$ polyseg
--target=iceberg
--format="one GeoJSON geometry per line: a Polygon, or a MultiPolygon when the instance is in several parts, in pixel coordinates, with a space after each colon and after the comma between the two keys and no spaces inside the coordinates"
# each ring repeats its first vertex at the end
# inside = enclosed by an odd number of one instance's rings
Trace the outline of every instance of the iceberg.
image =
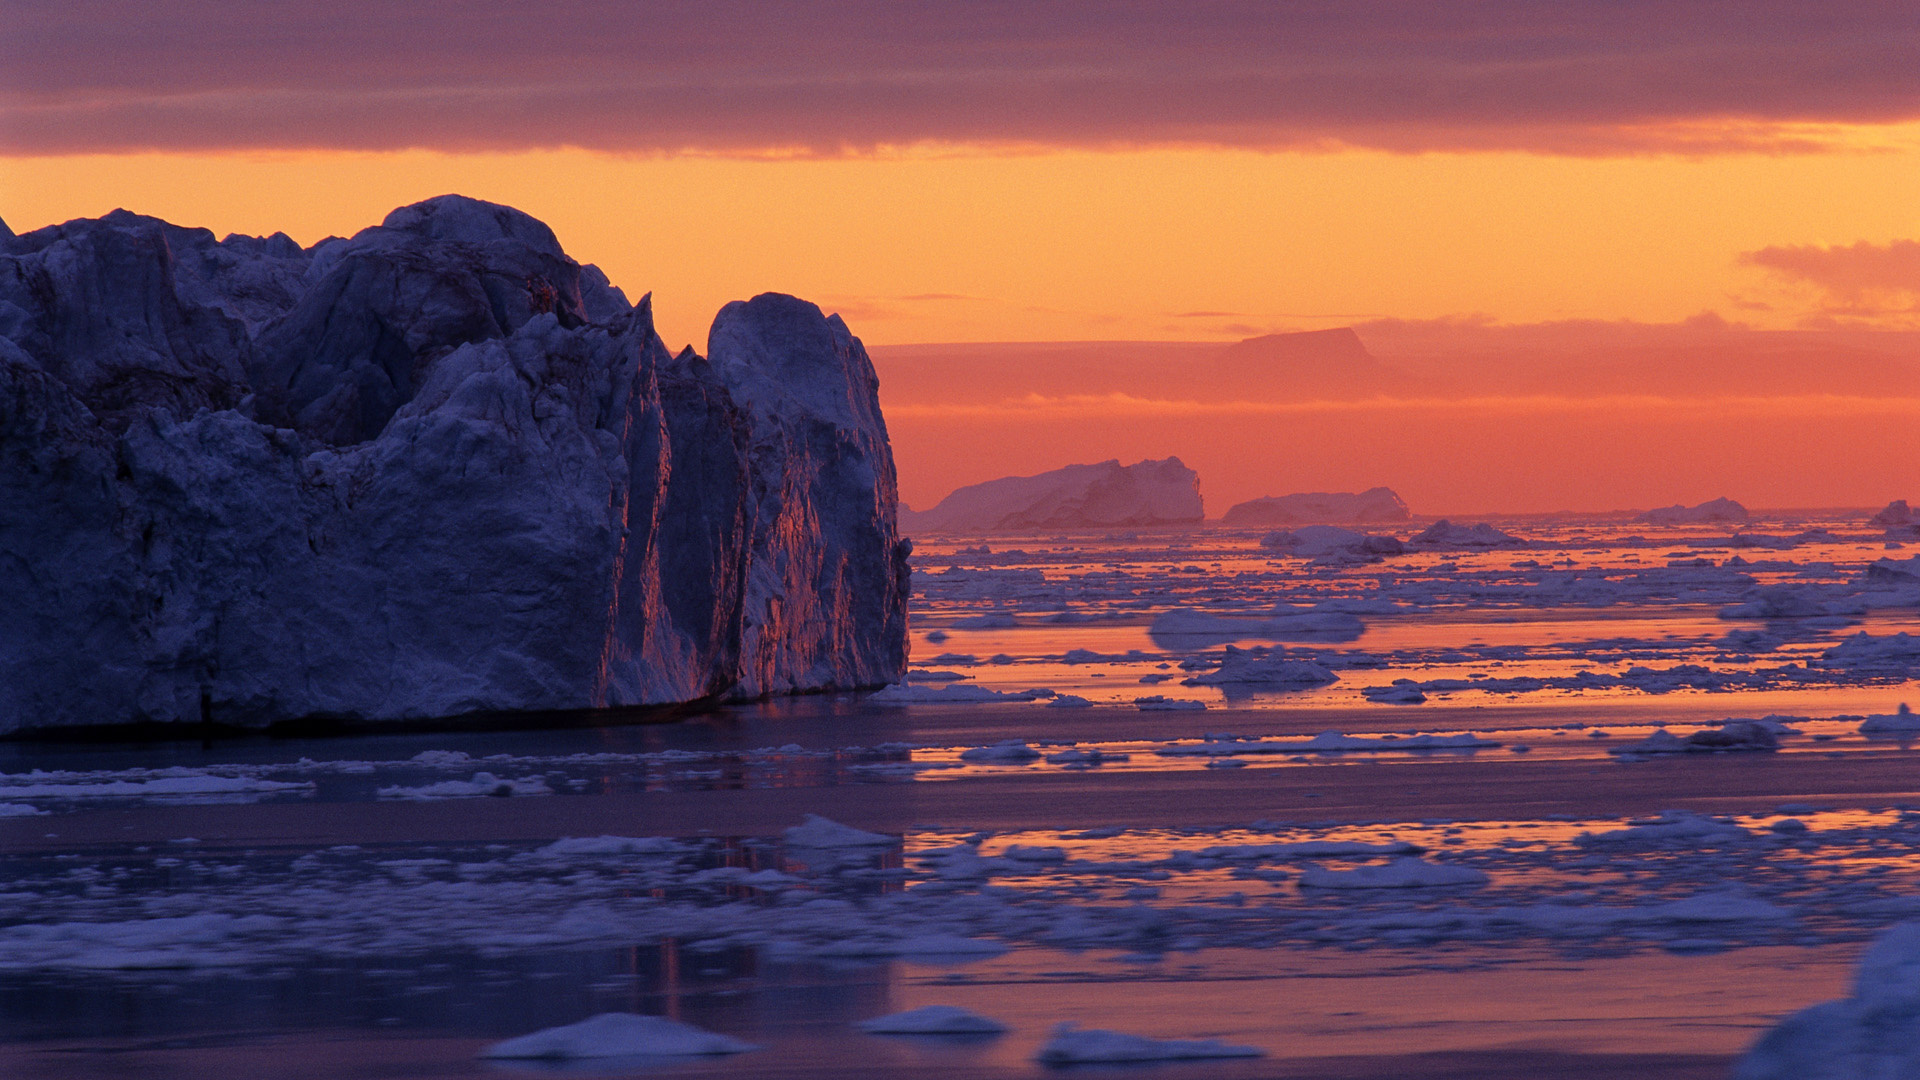
{"type": "Polygon", "coordinates": [[[771,293],[725,306],[714,321],[706,355],[669,353],[654,329],[649,298],[633,304],[596,269],[569,259],[545,224],[505,206],[447,195],[394,211],[378,226],[303,248],[284,236],[224,238],[121,211],[0,240],[0,581],[10,632],[0,636],[0,732],[99,724],[209,724],[256,728],[294,720],[401,723],[448,716],[644,706],[894,684],[905,671],[909,544],[897,534],[895,473],[871,362],[843,321],[800,299],[771,293]]]}
{"type": "Polygon", "coordinates": [[[926,512],[901,508],[900,523],[904,530],[921,533],[1079,529],[1200,523],[1204,516],[1198,476],[1175,456],[1123,466],[1115,459],[1096,464],[1069,466],[1033,476],[1008,477],[959,488],[926,512]]]}
{"type": "Polygon", "coordinates": [[[1485,523],[1477,523],[1470,526],[1455,525],[1450,520],[1440,519],[1407,541],[1414,545],[1437,548],[1509,548],[1526,546],[1528,542],[1485,523]]]}
{"type": "Polygon", "coordinates": [[[1359,493],[1305,493],[1264,497],[1236,504],[1228,509],[1221,519],[1227,525],[1268,525],[1399,522],[1410,519],[1410,511],[1402,499],[1388,487],[1375,487],[1359,493]]]}
{"type": "Polygon", "coordinates": [[[1727,522],[1745,522],[1750,517],[1747,509],[1738,502],[1722,497],[1690,507],[1678,504],[1643,512],[1634,518],[1634,522],[1664,525],[1676,525],[1727,522]]]}
{"type": "Polygon", "coordinates": [[[1920,924],[1909,922],[1888,930],[1861,958],[1849,997],[1816,1005],[1789,1016],[1763,1035],[1734,1066],[1733,1080],[1873,1080],[1920,1075],[1920,924]]]}

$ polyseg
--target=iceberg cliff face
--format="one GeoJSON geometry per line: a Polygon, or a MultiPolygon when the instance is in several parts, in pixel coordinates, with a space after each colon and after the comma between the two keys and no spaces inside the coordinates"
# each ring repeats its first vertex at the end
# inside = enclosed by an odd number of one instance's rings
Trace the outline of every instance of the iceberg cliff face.
{"type": "Polygon", "coordinates": [[[644,299],[636,308],[595,269],[569,260],[544,224],[508,208],[450,196],[394,211],[380,227],[304,250],[286,237],[226,239],[121,212],[0,240],[0,731],[106,723],[203,721],[255,726],[304,716],[396,721],[474,712],[596,708],[887,684],[905,668],[906,547],[894,527],[895,477],[872,368],[857,338],[809,303],[772,294],[729,306],[716,321],[707,358],[666,353],[644,299]]]}
{"type": "Polygon", "coordinates": [[[964,532],[1073,529],[1193,523],[1202,521],[1203,507],[1197,474],[1175,457],[1121,466],[1117,459],[1091,465],[1072,465],[1035,476],[1003,478],[957,489],[931,509],[922,512],[902,511],[902,527],[911,531],[964,532]]]}

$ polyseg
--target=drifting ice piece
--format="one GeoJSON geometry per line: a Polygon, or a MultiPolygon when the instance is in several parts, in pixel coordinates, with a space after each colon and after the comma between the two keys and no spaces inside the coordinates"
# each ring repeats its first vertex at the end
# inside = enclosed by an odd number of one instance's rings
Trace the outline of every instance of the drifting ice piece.
{"type": "Polygon", "coordinates": [[[732,1054],[759,1049],[756,1045],[665,1018],[624,1013],[605,1013],[575,1024],[547,1029],[498,1043],[483,1051],[481,1057],[491,1059],[571,1060],[624,1057],[678,1057],[732,1054]]]}

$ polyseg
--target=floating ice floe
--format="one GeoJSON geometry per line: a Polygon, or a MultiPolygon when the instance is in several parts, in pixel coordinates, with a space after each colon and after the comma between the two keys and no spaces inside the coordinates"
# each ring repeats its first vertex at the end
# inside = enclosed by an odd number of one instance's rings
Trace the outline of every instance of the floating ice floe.
{"type": "Polygon", "coordinates": [[[1224,617],[1186,609],[1173,609],[1157,615],[1149,627],[1149,636],[1162,647],[1177,648],[1247,639],[1330,641],[1352,641],[1364,631],[1366,625],[1352,613],[1339,611],[1303,610],[1281,610],[1270,618],[1256,619],[1224,617]]]}
{"type": "Polygon", "coordinates": [[[153,770],[128,770],[124,779],[115,774],[33,770],[27,773],[0,774],[0,796],[11,798],[58,799],[121,799],[188,800],[200,797],[223,797],[312,791],[314,785],[308,782],[282,782],[243,776],[221,776],[184,768],[153,770]]]}
{"type": "Polygon", "coordinates": [[[788,846],[816,849],[895,846],[900,842],[898,837],[863,831],[812,813],[803,815],[803,824],[785,829],[783,835],[788,846]]]}
{"type": "Polygon", "coordinates": [[[1266,1053],[1255,1047],[1230,1044],[1217,1040],[1165,1040],[1098,1029],[1081,1029],[1070,1023],[1058,1025],[1050,1039],[1035,1056],[1037,1061],[1051,1065],[1140,1062],[1203,1059],[1261,1057],[1266,1053]]]}
{"type": "Polygon", "coordinates": [[[1290,659],[1282,655],[1259,656],[1250,651],[1228,645],[1220,666],[1214,670],[1200,673],[1183,681],[1185,685],[1248,686],[1305,689],[1337,682],[1338,676],[1320,664],[1312,661],[1290,659]]]}
{"type": "Polygon", "coordinates": [[[1091,707],[1093,702],[1084,697],[1071,694],[1058,694],[1046,703],[1046,707],[1055,708],[1080,708],[1091,707]]]}
{"type": "Polygon", "coordinates": [[[956,1006],[946,1005],[930,1005],[862,1021],[854,1025],[862,1031],[873,1034],[932,1035],[979,1035],[1004,1033],[1006,1026],[992,1019],[956,1006]]]}
{"type": "Polygon", "coordinates": [[[1169,745],[1155,750],[1156,755],[1171,757],[1288,753],[1362,752],[1394,752],[1414,750],[1447,750],[1497,748],[1501,742],[1481,738],[1473,734],[1360,737],[1346,735],[1336,731],[1327,731],[1308,739],[1266,740],[1209,740],[1197,743],[1169,745]]]}
{"type": "Polygon", "coordinates": [[[1030,690],[1015,692],[994,691],[980,686],[962,683],[943,686],[935,686],[916,683],[891,684],[868,697],[867,701],[876,704],[941,704],[964,703],[1024,702],[1052,696],[1052,691],[1030,690]]]}
{"type": "Polygon", "coordinates": [[[1418,682],[1408,679],[1396,679],[1390,686],[1362,687],[1362,694],[1370,701],[1383,704],[1423,704],[1427,699],[1418,682]]]}
{"type": "Polygon", "coordinates": [[[552,791],[544,777],[532,776],[515,779],[503,778],[488,772],[476,772],[471,779],[463,781],[445,781],[419,786],[394,785],[379,788],[376,793],[379,798],[424,801],[459,798],[552,795],[552,791]]]}
{"type": "Polygon", "coordinates": [[[28,804],[17,803],[0,803],[0,818],[11,817],[44,815],[48,812],[28,804]]]}
{"type": "Polygon", "coordinates": [[[1418,546],[1445,548],[1507,548],[1527,546],[1528,542],[1485,523],[1477,523],[1470,526],[1456,525],[1446,519],[1441,519],[1410,539],[1409,543],[1418,546]]]}
{"type": "Polygon", "coordinates": [[[1371,889],[1467,886],[1483,885],[1489,882],[1488,874],[1469,867],[1430,863],[1412,855],[1396,858],[1384,865],[1360,867],[1350,870],[1332,870],[1321,867],[1309,867],[1301,873],[1300,884],[1306,887],[1337,889],[1371,889]]]}
{"type": "Polygon", "coordinates": [[[1892,1080],[1920,1076],[1920,924],[1906,923],[1887,931],[1861,958],[1849,997],[1816,1005],[1787,1017],[1760,1038],[1735,1065],[1732,1080],[1892,1080]]]}
{"type": "Polygon", "coordinates": [[[1664,730],[1657,730],[1640,742],[1610,749],[1609,754],[1622,755],[1776,750],[1779,746],[1774,730],[1759,721],[1731,721],[1719,728],[1696,731],[1683,738],[1664,730]]]}
{"type": "Polygon", "coordinates": [[[646,855],[677,855],[689,850],[682,843],[666,837],[625,837],[604,835],[596,837],[563,838],[536,850],[534,855],[551,858],[568,858],[586,856],[646,855]]]}
{"type": "Polygon", "coordinates": [[[1867,716],[1857,729],[1864,734],[1906,732],[1920,732],[1920,716],[1913,713],[1908,705],[1904,702],[1899,705],[1896,713],[1867,716]]]}
{"type": "Polygon", "coordinates": [[[1883,636],[1857,632],[1821,655],[1821,666],[1854,669],[1876,669],[1897,672],[1920,666],[1920,638],[1904,632],[1883,636]]]}
{"type": "Polygon", "coordinates": [[[1042,754],[1021,740],[1004,740],[991,745],[971,748],[962,752],[959,756],[962,761],[977,763],[1008,764],[1022,764],[1039,759],[1042,754]]]}
{"type": "Polygon", "coordinates": [[[570,1060],[634,1057],[684,1057],[733,1054],[759,1049],[756,1045],[663,1017],[607,1012],[575,1024],[546,1029],[495,1044],[482,1051],[482,1058],[565,1061],[570,1060]]]}
{"type": "Polygon", "coordinates": [[[1630,822],[1626,828],[1581,834],[1575,841],[1583,845],[1638,844],[1695,846],[1736,842],[1751,839],[1752,834],[1740,826],[1685,811],[1669,810],[1650,820],[1630,822]]]}
{"type": "Polygon", "coordinates": [[[1186,699],[1170,699],[1160,694],[1134,698],[1134,705],[1142,711],[1204,711],[1207,707],[1204,702],[1186,699]]]}
{"type": "Polygon", "coordinates": [[[1261,538],[1260,545],[1264,548],[1295,557],[1352,562],[1377,562],[1386,557],[1404,554],[1407,548],[1399,539],[1386,535],[1373,535],[1334,526],[1319,525],[1272,532],[1261,538]]]}

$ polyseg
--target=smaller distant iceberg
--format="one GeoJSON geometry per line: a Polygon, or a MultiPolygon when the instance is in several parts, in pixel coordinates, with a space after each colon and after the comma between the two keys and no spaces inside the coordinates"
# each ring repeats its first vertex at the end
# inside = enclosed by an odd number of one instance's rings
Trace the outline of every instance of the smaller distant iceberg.
{"type": "Polygon", "coordinates": [[[1634,518],[1634,522],[1661,525],[1679,525],[1726,522],[1745,522],[1750,519],[1747,509],[1738,502],[1722,497],[1690,507],[1677,504],[1644,512],[1634,518]]]}
{"type": "Polygon", "coordinates": [[[1237,504],[1227,510],[1221,522],[1230,525],[1344,524],[1353,523],[1398,522],[1410,520],[1410,512],[1403,500],[1388,487],[1377,487],[1358,493],[1305,493],[1264,497],[1237,504]]]}
{"type": "Polygon", "coordinates": [[[903,505],[899,512],[903,530],[916,533],[1021,531],[1196,524],[1205,516],[1196,473],[1175,457],[1122,466],[1116,458],[1096,464],[1072,465],[1034,476],[1008,477],[960,488],[927,511],[914,511],[903,505]]]}

